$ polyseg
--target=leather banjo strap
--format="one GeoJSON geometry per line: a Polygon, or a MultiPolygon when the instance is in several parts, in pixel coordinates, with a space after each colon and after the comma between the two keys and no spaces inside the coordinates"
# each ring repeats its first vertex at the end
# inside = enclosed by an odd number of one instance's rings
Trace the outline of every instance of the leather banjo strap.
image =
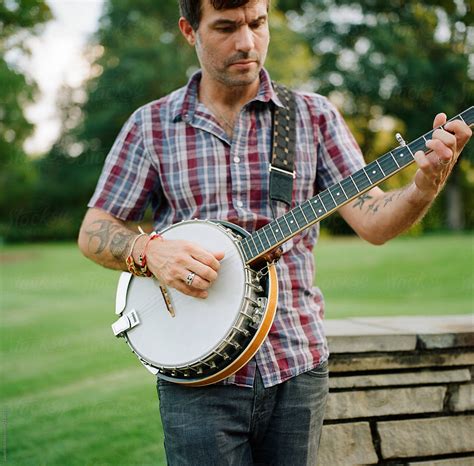
{"type": "Polygon", "coordinates": [[[277,83],[273,83],[274,88],[279,98],[284,106],[284,108],[275,106],[273,112],[272,151],[272,159],[270,165],[270,201],[275,200],[285,202],[290,208],[292,202],[293,180],[295,177],[294,164],[296,137],[296,129],[295,124],[296,120],[295,97],[293,92],[286,87],[277,83]]]}

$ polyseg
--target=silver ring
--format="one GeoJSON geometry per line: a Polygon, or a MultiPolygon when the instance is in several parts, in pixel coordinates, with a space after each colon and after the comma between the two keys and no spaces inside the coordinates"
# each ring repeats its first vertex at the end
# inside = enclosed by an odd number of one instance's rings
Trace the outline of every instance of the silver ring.
{"type": "Polygon", "coordinates": [[[191,272],[187,275],[187,276],[185,280],[186,285],[191,286],[195,276],[195,273],[191,272]]]}

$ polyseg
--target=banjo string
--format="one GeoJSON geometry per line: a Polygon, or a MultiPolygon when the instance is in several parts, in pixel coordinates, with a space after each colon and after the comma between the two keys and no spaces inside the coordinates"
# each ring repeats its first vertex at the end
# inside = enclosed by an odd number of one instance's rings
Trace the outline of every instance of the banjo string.
{"type": "MultiPolygon", "coordinates": [[[[155,312],[157,309],[157,305],[164,305],[163,300],[162,293],[158,291],[157,293],[153,294],[152,298],[140,305],[140,309],[139,314],[144,316],[151,312],[155,312]]],[[[225,255],[223,260],[221,262],[221,269],[220,273],[231,265],[235,264],[237,262],[241,262],[240,254],[234,249],[224,251],[225,255]]],[[[172,292],[173,295],[172,300],[173,306],[179,306],[183,301],[187,301],[190,297],[174,289],[172,292]]]]}

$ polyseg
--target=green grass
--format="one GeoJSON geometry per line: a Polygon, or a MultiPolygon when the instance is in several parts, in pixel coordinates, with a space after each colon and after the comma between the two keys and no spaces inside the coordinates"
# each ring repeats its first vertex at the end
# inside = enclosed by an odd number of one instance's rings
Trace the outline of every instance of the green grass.
{"type": "Polygon", "coordinates": [[[1,461],[5,460],[4,434],[6,426],[6,464],[19,465],[165,465],[161,426],[153,376],[141,367],[124,342],[115,340],[109,325],[114,321],[114,296],[118,273],[97,267],[82,257],[74,244],[24,246],[4,248],[2,256],[1,340],[2,356],[1,392],[2,398],[2,446],[1,461]]]}
{"type": "MultiPolygon", "coordinates": [[[[2,408],[1,461],[14,465],[165,465],[154,377],[141,367],[124,342],[113,337],[109,326],[114,320],[114,296],[118,273],[100,268],[83,258],[72,243],[3,247],[0,257],[2,262],[1,293],[1,384],[2,408]]],[[[409,314],[456,314],[473,312],[473,235],[401,238],[382,247],[369,246],[358,240],[321,239],[316,254],[318,285],[325,291],[327,317],[334,318],[353,316],[409,314]]]]}
{"type": "Polygon", "coordinates": [[[446,315],[470,313],[474,312],[474,235],[469,235],[444,236],[403,237],[381,246],[373,246],[356,239],[320,239],[315,251],[316,269],[316,284],[323,290],[326,300],[326,318],[339,318],[367,316],[420,315],[446,315]]]}

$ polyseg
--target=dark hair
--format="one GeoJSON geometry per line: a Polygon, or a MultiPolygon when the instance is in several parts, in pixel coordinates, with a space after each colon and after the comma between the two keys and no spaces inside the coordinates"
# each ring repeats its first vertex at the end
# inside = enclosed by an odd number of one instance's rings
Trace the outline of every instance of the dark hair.
{"type": "MultiPolygon", "coordinates": [[[[179,0],[180,13],[190,24],[194,31],[198,29],[201,18],[201,2],[207,0],[179,0]]],[[[251,0],[208,0],[214,9],[219,10],[231,9],[238,8],[247,4],[251,0]]]]}

